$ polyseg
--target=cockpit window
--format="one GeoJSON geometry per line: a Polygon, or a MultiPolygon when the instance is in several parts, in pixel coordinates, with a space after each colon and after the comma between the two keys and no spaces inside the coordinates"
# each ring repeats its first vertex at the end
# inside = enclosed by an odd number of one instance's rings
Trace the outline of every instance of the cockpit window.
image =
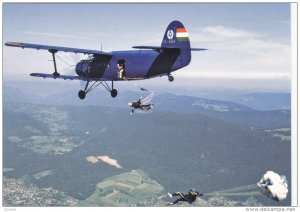
{"type": "Polygon", "coordinates": [[[94,60],[94,55],[89,55],[87,59],[88,60],[94,60]]]}

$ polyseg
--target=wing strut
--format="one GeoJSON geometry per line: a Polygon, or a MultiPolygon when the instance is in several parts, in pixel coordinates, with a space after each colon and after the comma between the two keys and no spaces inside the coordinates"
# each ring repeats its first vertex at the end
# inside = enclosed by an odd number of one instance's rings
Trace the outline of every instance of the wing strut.
{"type": "Polygon", "coordinates": [[[54,79],[55,78],[61,75],[57,72],[57,67],[55,57],[55,53],[57,53],[57,50],[55,49],[49,49],[48,51],[52,54],[54,65],[54,70],[55,70],[53,74],[54,75],[54,79]]]}

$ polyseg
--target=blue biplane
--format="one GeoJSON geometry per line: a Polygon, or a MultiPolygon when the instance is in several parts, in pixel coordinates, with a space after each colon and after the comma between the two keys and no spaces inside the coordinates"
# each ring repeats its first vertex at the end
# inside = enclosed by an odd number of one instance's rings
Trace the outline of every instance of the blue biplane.
{"type": "Polygon", "coordinates": [[[168,76],[168,80],[171,82],[175,79],[170,73],[188,65],[191,60],[191,51],[201,51],[207,49],[201,48],[191,48],[188,33],[182,23],[178,21],[173,21],[168,26],[164,35],[161,46],[135,46],[131,47],[139,50],[105,52],[97,50],[82,49],[65,47],[34,44],[15,42],[6,42],[5,45],[11,47],[30,48],[40,50],[47,50],[52,54],[54,65],[54,74],[38,73],[32,73],[31,76],[45,78],[79,80],[86,81],[85,89],[78,92],[79,99],[84,99],[87,93],[91,91],[100,84],[109,91],[112,97],[117,97],[117,91],[114,87],[114,81],[131,80],[142,80],[160,76],[168,76]],[[75,69],[77,76],[63,75],[58,73],[56,64],[55,55],[58,51],[65,52],[80,53],[89,55],[88,58],[77,63],[75,69]],[[111,86],[106,82],[111,80],[111,86]]]}

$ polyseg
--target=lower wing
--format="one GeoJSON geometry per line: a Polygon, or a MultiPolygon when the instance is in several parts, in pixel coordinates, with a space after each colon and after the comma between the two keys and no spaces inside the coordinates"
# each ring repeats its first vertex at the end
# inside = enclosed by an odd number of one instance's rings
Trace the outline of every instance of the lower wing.
{"type": "Polygon", "coordinates": [[[62,79],[67,80],[67,79],[71,80],[75,80],[90,81],[111,81],[111,80],[103,78],[90,78],[77,76],[63,75],[43,74],[45,73],[31,73],[30,76],[37,77],[45,78],[62,79]]]}

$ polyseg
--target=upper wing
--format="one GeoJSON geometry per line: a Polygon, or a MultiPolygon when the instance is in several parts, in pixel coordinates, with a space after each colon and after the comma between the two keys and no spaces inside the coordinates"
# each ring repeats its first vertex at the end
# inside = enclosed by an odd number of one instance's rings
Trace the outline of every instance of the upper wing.
{"type": "Polygon", "coordinates": [[[45,50],[54,51],[54,53],[58,51],[68,52],[79,53],[87,54],[106,55],[111,55],[110,53],[102,52],[103,51],[85,49],[73,48],[57,46],[53,46],[37,44],[22,43],[16,42],[6,42],[5,44],[6,46],[15,47],[26,48],[30,48],[40,50],[40,49],[45,50]]]}
{"type": "Polygon", "coordinates": [[[72,80],[76,80],[89,81],[87,80],[92,81],[111,81],[110,79],[100,78],[90,78],[77,76],[63,75],[43,74],[45,73],[31,73],[30,76],[37,77],[45,78],[62,79],[67,80],[67,79],[72,80]]]}

